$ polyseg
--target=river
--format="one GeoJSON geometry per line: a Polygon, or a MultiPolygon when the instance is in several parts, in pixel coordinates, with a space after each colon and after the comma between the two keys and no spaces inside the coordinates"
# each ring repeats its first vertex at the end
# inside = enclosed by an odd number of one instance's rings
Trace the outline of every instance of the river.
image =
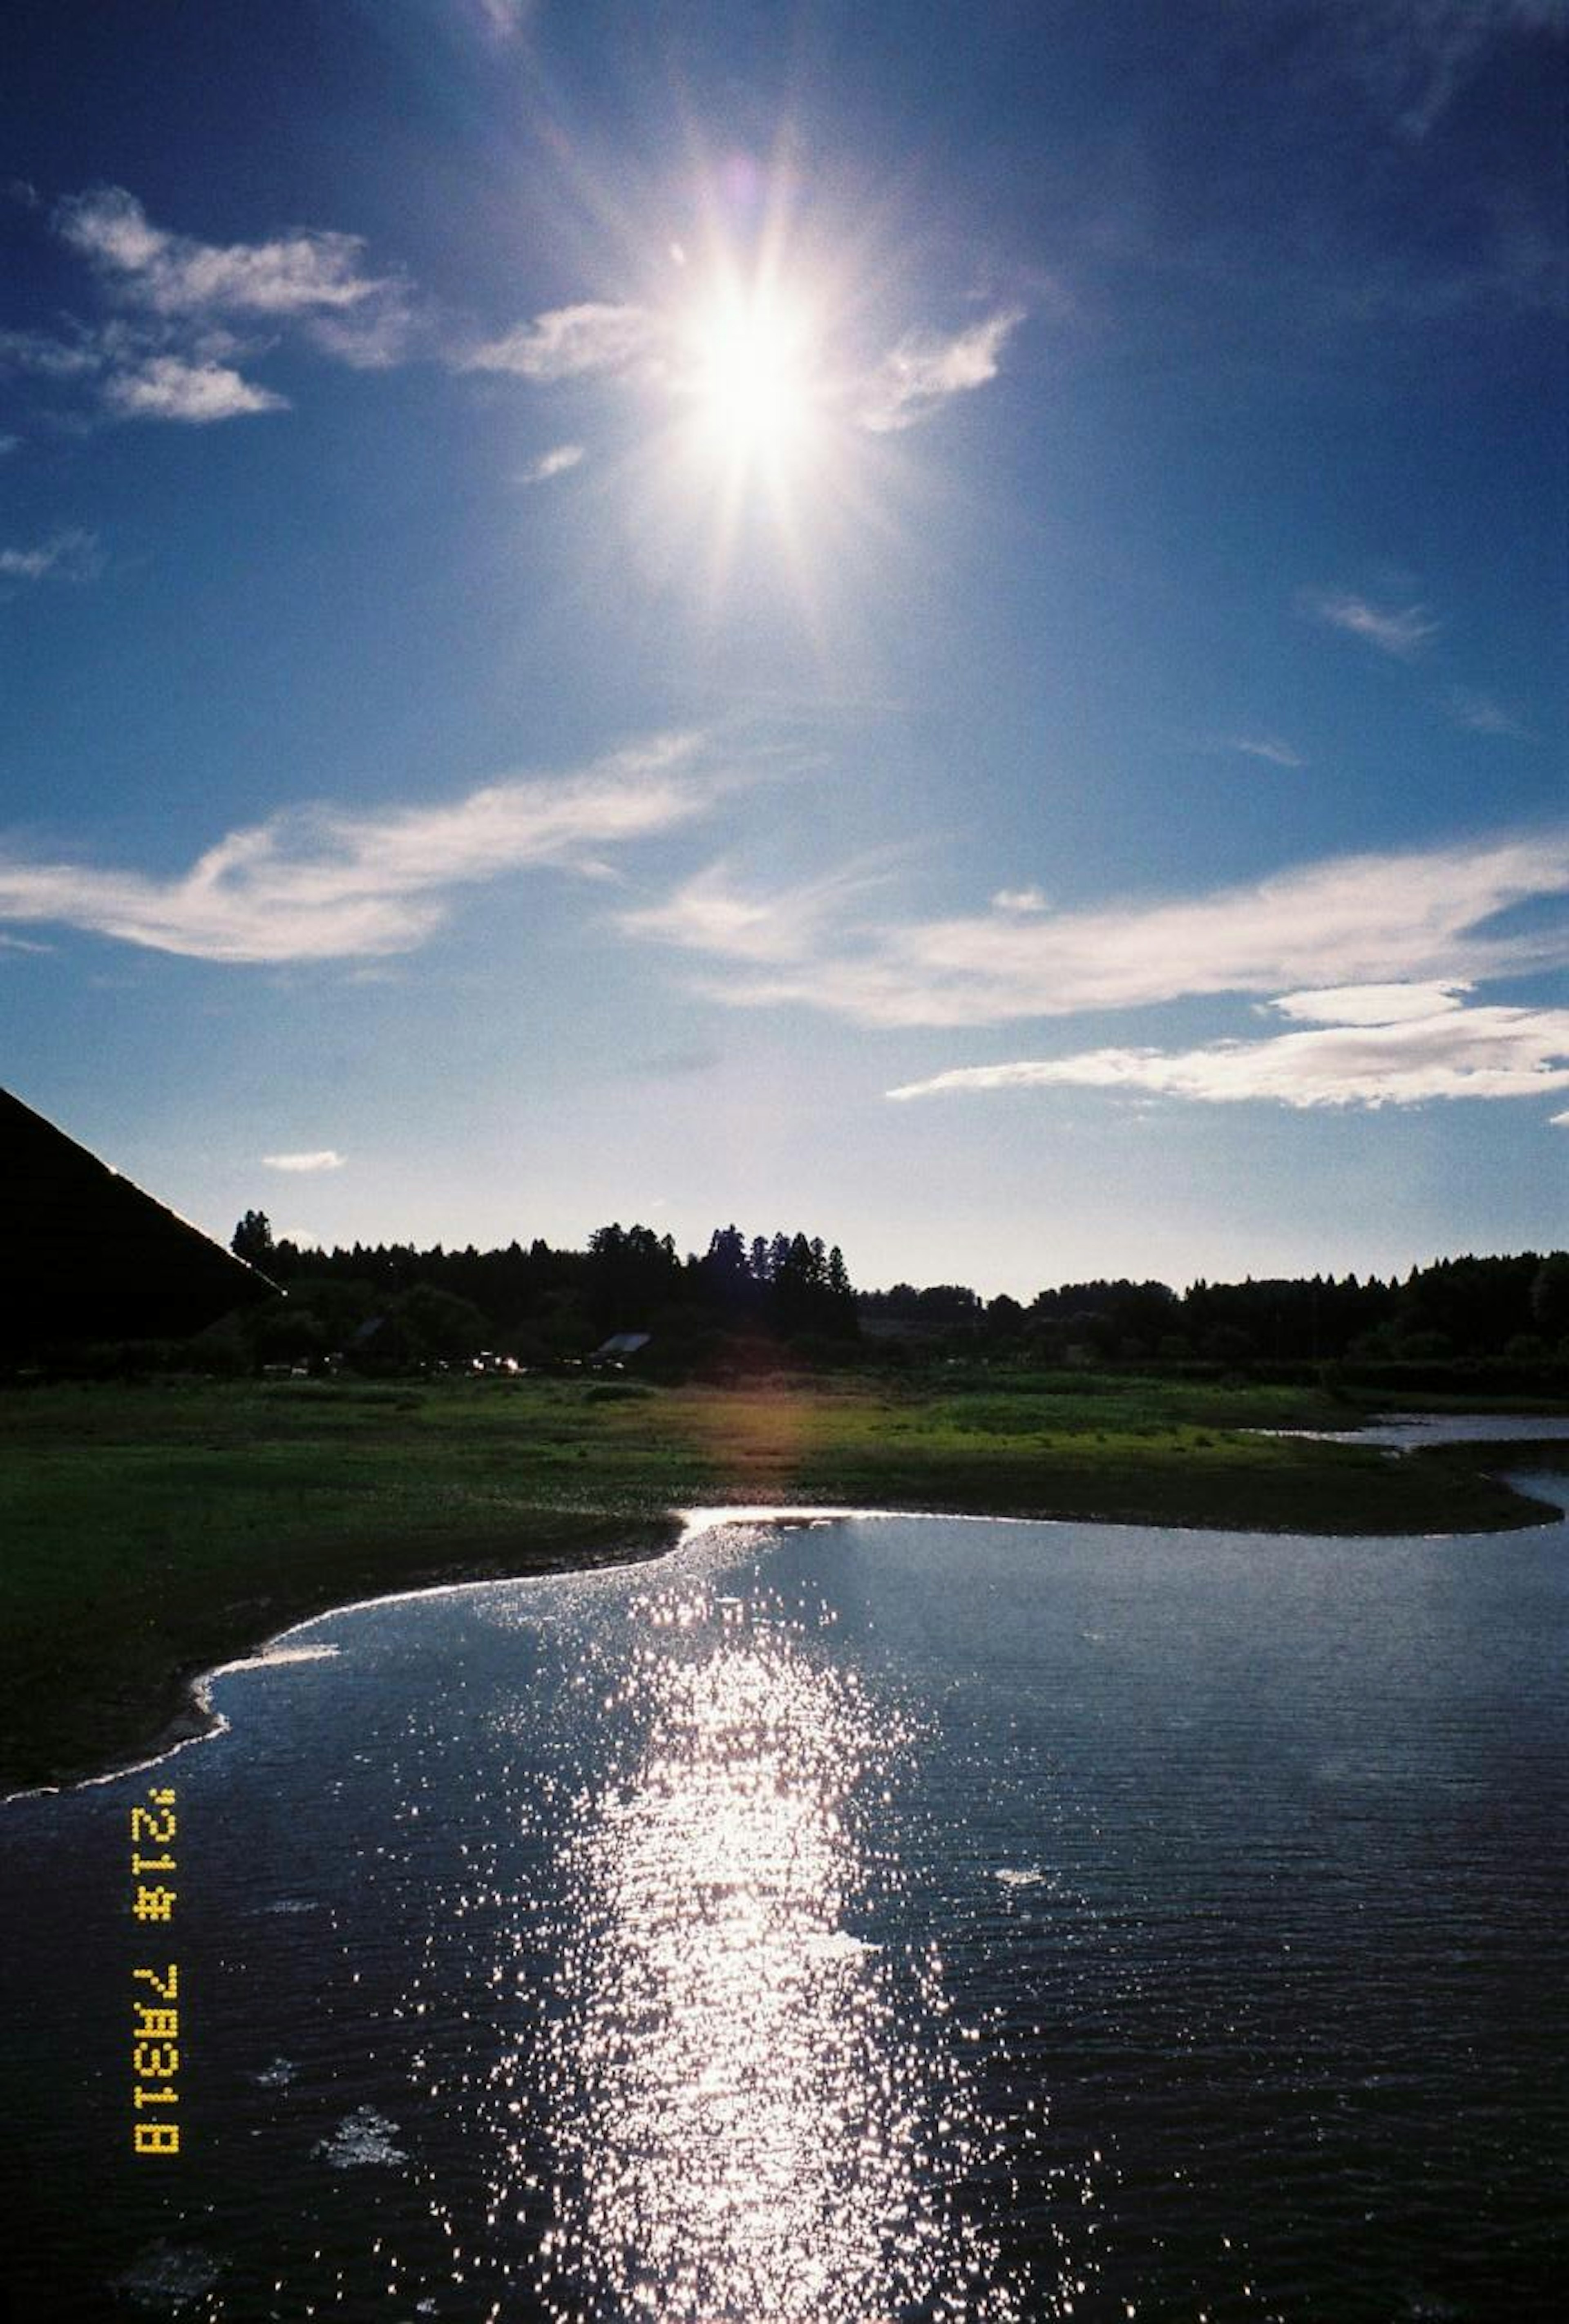
{"type": "Polygon", "coordinates": [[[662,1563],[394,1600],[321,1618],[213,1684],[224,1729],[139,1773],[0,1811],[14,2018],[5,2072],[14,2324],[68,2318],[464,2319],[464,2324],[1032,2324],[1038,2319],[1396,2324],[1545,2317],[1564,2281],[1569,1860],[1569,1526],[1472,1538],[1348,1541],[925,1517],[709,1524],[662,1563]],[[132,1917],[129,1824],[133,1806],[175,1817],[167,1921],[132,1917]],[[132,2014],[178,1968],[179,2056],[134,2049],[132,2014]],[[179,2153],[134,2153],[134,2122],[179,2125],[179,2153]]]}

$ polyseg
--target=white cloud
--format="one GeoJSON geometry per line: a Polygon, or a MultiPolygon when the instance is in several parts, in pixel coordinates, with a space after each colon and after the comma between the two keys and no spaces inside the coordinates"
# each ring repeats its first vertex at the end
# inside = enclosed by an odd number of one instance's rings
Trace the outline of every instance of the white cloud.
{"type": "Polygon", "coordinates": [[[1288,744],[1272,736],[1239,736],[1224,738],[1221,747],[1260,760],[1283,769],[1300,770],[1307,764],[1306,760],[1288,744]]]}
{"type": "Polygon", "coordinates": [[[956,335],[946,336],[911,331],[892,348],[863,388],[856,417],[862,426],[873,432],[897,432],[928,419],[954,396],[983,385],[996,376],[1002,347],[1012,330],[1024,319],[1024,309],[1014,308],[1000,310],[956,335]]]}
{"type": "Polygon", "coordinates": [[[113,418],[207,423],[287,407],[286,399],[244,378],[234,364],[246,354],[260,355],[280,331],[293,331],[333,360],[363,369],[384,367],[405,355],[417,320],[408,286],[399,275],[374,276],[365,270],[362,237],[335,231],[300,229],[261,242],[217,246],[153,225],[136,196],[111,186],[67,198],[55,207],[51,220],[61,239],[88,263],[120,312],[91,325],[68,318],[58,333],[0,332],[0,364],[55,382],[95,386],[101,407],[113,418]],[[247,346],[235,329],[269,334],[247,346]]]}
{"type": "Polygon", "coordinates": [[[1569,1128],[1569,1111],[1548,1117],[1550,1125],[1569,1128]]]}
{"type": "Polygon", "coordinates": [[[1042,912],[1048,908],[1048,899],[1039,887],[1030,886],[1023,889],[998,890],[991,899],[992,908],[999,911],[1023,914],[1042,912]]]}
{"type": "Polygon", "coordinates": [[[103,392],[105,406],[116,416],[129,420],[155,420],[203,425],[249,414],[289,409],[286,398],[245,380],[231,367],[213,361],[193,362],[171,355],[150,356],[134,368],[115,373],[106,381],[103,392]]]}
{"type": "Polygon", "coordinates": [[[511,374],[541,383],[599,374],[624,372],[648,356],[659,333],[654,317],[641,306],[587,302],[544,313],[494,341],[471,348],[459,361],[463,370],[511,374]]]}
{"type": "Polygon", "coordinates": [[[1268,1004],[1284,1016],[1313,1023],[1342,1026],[1391,1025],[1423,1019],[1463,1007],[1463,996],[1473,989],[1468,984],[1432,981],[1343,986],[1287,994],[1268,1004]]]}
{"type": "Polygon", "coordinates": [[[35,582],[46,578],[82,581],[97,577],[104,563],[95,533],[74,528],[60,530],[42,542],[25,549],[8,547],[0,549],[0,580],[35,582]]]}
{"type": "Polygon", "coordinates": [[[55,214],[60,234],[136,304],[162,316],[225,315],[275,319],[349,309],[378,297],[391,286],[362,272],[363,238],[332,231],[300,230],[265,242],[217,246],[154,226],[134,195],[110,186],[64,199],[55,214]]]}
{"type": "Polygon", "coordinates": [[[1439,1099],[1514,1099],[1569,1087],[1569,1010],[1446,1007],[1435,1015],[1394,1023],[1340,1025],[1251,1041],[1220,1041],[1184,1052],[1112,1047],[1062,1058],[953,1070],[888,1092],[897,1101],[963,1091],[1070,1086],[1133,1091],[1205,1102],[1273,1102],[1293,1108],[1406,1106],[1439,1099]]]}
{"type": "MultiPolygon", "coordinates": [[[[692,318],[638,303],[586,300],[540,313],[498,337],[468,346],[449,357],[459,371],[507,374],[538,384],[597,379],[630,379],[679,403],[693,386],[692,318]]],[[[870,372],[826,342],[812,348],[808,364],[810,393],[823,410],[836,411],[842,423],[883,433],[900,431],[929,418],[953,397],[982,386],[996,377],[1003,346],[1025,313],[1020,307],[998,310],[955,335],[910,330],[870,372]]]]}
{"type": "Polygon", "coordinates": [[[180,875],[164,879],[75,862],[41,863],[0,853],[0,921],[61,924],[153,949],[217,961],[270,962],[385,955],[411,948],[429,936],[445,916],[448,890],[534,865],[594,872],[599,853],[688,822],[709,807],[725,779],[702,768],[696,737],[668,736],[609,755],[576,775],[499,780],[448,804],[355,815],[325,806],[297,811],[228,835],[180,875]]]}
{"type": "Polygon", "coordinates": [[[733,932],[720,906],[724,886],[688,888],[659,923],[643,915],[648,931],[735,964],[725,982],[707,989],[732,1006],[801,1002],[876,1026],[975,1026],[1158,1003],[1189,995],[1301,993],[1343,987],[1429,982],[1452,987],[1561,962],[1566,936],[1549,928],[1500,933],[1485,924],[1514,904],[1569,893],[1569,829],[1433,850],[1332,859],[1205,896],[1068,911],[1012,912],[879,926],[827,908],[849,903],[852,890],[819,883],[816,914],[803,922],[798,890],[773,899],[753,894],[733,932]]]}
{"type": "Polygon", "coordinates": [[[569,471],[580,464],[586,456],[584,447],[574,444],[563,444],[548,451],[520,474],[518,481],[525,484],[532,484],[547,481],[569,471]]]}
{"type": "Polygon", "coordinates": [[[1345,592],[1305,592],[1300,600],[1303,610],[1312,617],[1356,636],[1386,654],[1407,660],[1417,655],[1441,626],[1418,603],[1400,607],[1380,607],[1353,594],[1345,592]]]}
{"type": "Polygon", "coordinates": [[[334,1171],[344,1167],[346,1157],[334,1148],[309,1151],[271,1154],[262,1157],[263,1167],[283,1173],[304,1174],[334,1171]]]}

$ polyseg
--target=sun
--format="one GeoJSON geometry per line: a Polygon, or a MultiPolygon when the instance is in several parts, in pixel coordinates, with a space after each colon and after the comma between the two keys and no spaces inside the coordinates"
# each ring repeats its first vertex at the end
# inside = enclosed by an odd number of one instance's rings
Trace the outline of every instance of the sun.
{"type": "Polygon", "coordinates": [[[639,303],[650,324],[650,357],[641,376],[651,425],[627,454],[627,473],[635,480],[637,552],[643,567],[687,597],[715,633],[789,607],[789,616],[827,656],[845,632],[845,590],[888,535],[880,495],[891,462],[856,423],[865,312],[872,292],[860,283],[854,239],[792,233],[782,208],[775,215],[761,189],[745,231],[735,226],[718,199],[688,240],[671,239],[644,269],[648,287],[639,303]]]}
{"type": "Polygon", "coordinates": [[[811,312],[805,302],[761,281],[725,282],[691,312],[684,333],[687,359],[682,397],[688,410],[695,448],[729,472],[733,479],[761,468],[776,475],[800,463],[809,450],[817,413],[811,312]]]}

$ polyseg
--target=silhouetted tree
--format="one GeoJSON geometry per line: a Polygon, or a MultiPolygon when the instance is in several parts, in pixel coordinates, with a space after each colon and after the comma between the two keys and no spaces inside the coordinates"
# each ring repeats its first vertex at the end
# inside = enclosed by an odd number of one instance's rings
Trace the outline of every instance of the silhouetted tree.
{"type": "Polygon", "coordinates": [[[230,1246],[235,1255],[265,1273],[275,1249],[268,1215],[259,1210],[247,1210],[235,1229],[230,1246]]]}
{"type": "Polygon", "coordinates": [[[1537,1332],[1554,1342],[1569,1334],[1569,1252],[1558,1251],[1544,1258],[1532,1280],[1529,1296],[1530,1314],[1537,1332]]]}

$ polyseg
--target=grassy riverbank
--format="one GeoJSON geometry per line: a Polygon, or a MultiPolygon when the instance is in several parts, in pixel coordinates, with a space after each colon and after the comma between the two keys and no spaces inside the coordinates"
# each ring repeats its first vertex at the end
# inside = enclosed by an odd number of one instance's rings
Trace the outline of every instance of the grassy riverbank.
{"type": "Polygon", "coordinates": [[[781,1379],[726,1389],[560,1379],[379,1386],[309,1383],[42,1387],[0,1393],[0,1788],[113,1765],[154,1740],[180,1714],[189,1677],[311,1612],[367,1594],[445,1579],[536,1572],[656,1553],[672,1538],[671,1509],[699,1502],[817,1501],[1338,1534],[1487,1530],[1531,1521],[1541,1513],[1486,1477],[1466,1452],[1391,1461],[1372,1450],[1241,1434],[1247,1428],[1346,1425],[1346,1409],[1313,1391],[1074,1374],[909,1383],[781,1379]]]}

